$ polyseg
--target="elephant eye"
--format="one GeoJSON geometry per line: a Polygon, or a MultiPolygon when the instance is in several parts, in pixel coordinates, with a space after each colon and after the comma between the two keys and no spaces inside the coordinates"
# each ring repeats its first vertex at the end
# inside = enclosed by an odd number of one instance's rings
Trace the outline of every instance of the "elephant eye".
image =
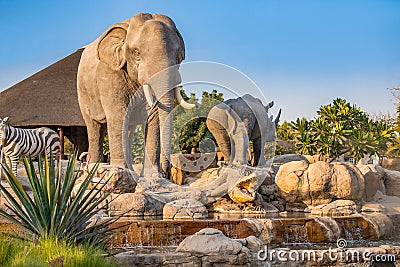
{"type": "Polygon", "coordinates": [[[136,48],[134,48],[133,51],[135,61],[140,61],[140,53],[138,49],[136,48]]]}

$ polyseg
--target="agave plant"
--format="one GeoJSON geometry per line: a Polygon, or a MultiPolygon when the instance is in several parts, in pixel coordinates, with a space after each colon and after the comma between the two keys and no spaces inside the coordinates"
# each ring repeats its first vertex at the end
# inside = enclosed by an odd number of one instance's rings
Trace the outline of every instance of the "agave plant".
{"type": "Polygon", "coordinates": [[[67,240],[78,243],[85,243],[103,246],[110,240],[110,236],[116,228],[111,228],[111,224],[120,217],[109,218],[95,221],[94,216],[104,207],[104,203],[111,192],[102,190],[107,184],[98,182],[93,188],[89,189],[90,184],[98,166],[96,165],[81,184],[76,194],[72,198],[72,192],[79,173],[74,170],[77,161],[76,156],[70,157],[64,176],[60,160],[56,169],[53,158],[51,155],[44,160],[38,159],[38,173],[37,175],[31,158],[23,158],[24,164],[29,182],[32,188],[32,193],[28,194],[12,171],[9,167],[2,167],[8,182],[14,194],[10,192],[0,184],[1,192],[7,200],[6,206],[11,212],[0,211],[1,216],[14,223],[31,235],[33,239],[39,238],[46,239],[58,239],[67,240]]]}

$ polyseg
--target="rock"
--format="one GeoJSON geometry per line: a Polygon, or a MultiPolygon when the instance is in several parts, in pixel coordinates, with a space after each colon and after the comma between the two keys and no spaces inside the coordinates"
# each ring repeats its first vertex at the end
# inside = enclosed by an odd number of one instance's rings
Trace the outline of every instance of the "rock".
{"type": "Polygon", "coordinates": [[[276,155],[273,159],[273,164],[276,165],[280,165],[294,161],[306,161],[308,164],[308,161],[306,157],[302,155],[296,154],[285,154],[283,155],[276,155]]]}
{"type": "Polygon", "coordinates": [[[163,219],[208,219],[208,212],[205,206],[200,202],[195,200],[187,199],[181,199],[165,204],[163,211],[163,219]]]}
{"type": "Polygon", "coordinates": [[[139,177],[141,173],[143,168],[143,164],[133,164],[132,167],[135,173],[136,173],[139,177]]]}
{"type": "Polygon", "coordinates": [[[375,202],[379,202],[378,203],[382,201],[384,196],[384,194],[380,191],[378,190],[374,196],[373,196],[371,200],[375,202]]]}
{"type": "Polygon", "coordinates": [[[382,191],[383,189],[385,192],[384,184],[384,180],[385,172],[383,168],[379,166],[375,165],[359,165],[358,167],[361,172],[364,176],[364,178],[365,186],[363,199],[366,201],[371,201],[373,196],[375,195],[378,190],[382,191]]]}
{"type": "Polygon", "coordinates": [[[361,172],[353,164],[337,162],[330,163],[320,161],[309,165],[306,161],[294,161],[282,165],[276,176],[276,184],[279,189],[279,195],[288,202],[298,203],[302,202],[307,205],[315,205],[327,204],[335,200],[340,199],[359,201],[361,200],[364,192],[364,178],[361,172]]]}
{"type": "Polygon", "coordinates": [[[303,155],[308,161],[310,163],[314,163],[320,161],[324,161],[324,159],[322,155],[318,154],[316,155],[303,155]]]}
{"type": "Polygon", "coordinates": [[[362,212],[385,212],[386,210],[386,209],[382,204],[374,203],[367,203],[363,205],[361,209],[362,212]]]}
{"type": "Polygon", "coordinates": [[[159,201],[155,198],[148,195],[133,193],[127,193],[123,194],[112,194],[111,196],[112,200],[109,204],[109,210],[111,215],[118,215],[125,212],[125,216],[132,216],[155,215],[161,215],[163,210],[164,203],[159,201]]]}
{"type": "Polygon", "coordinates": [[[220,230],[213,228],[205,228],[201,230],[194,234],[197,235],[220,235],[224,233],[220,230]]]}
{"type": "Polygon", "coordinates": [[[262,185],[259,190],[259,192],[263,195],[267,196],[274,195],[276,190],[276,189],[275,185],[262,185]]]}
{"type": "Polygon", "coordinates": [[[371,231],[370,235],[372,239],[380,239],[384,237],[391,237],[393,236],[394,226],[392,219],[388,216],[382,213],[364,213],[362,214],[361,214],[364,219],[368,221],[372,229],[370,229],[371,231]]]}
{"type": "Polygon", "coordinates": [[[331,189],[330,193],[333,197],[333,199],[344,199],[349,200],[360,201],[364,193],[365,184],[364,177],[357,167],[354,164],[350,163],[333,162],[331,165],[333,165],[333,174],[331,184],[331,189]]]}
{"type": "Polygon", "coordinates": [[[257,252],[262,248],[263,244],[263,242],[258,238],[254,236],[250,236],[245,239],[247,244],[246,245],[247,248],[252,252],[257,252]]]}
{"type": "Polygon", "coordinates": [[[275,182],[281,192],[284,192],[286,197],[285,199],[292,202],[296,201],[298,196],[290,193],[297,189],[300,185],[300,178],[295,173],[299,171],[306,171],[309,165],[307,161],[301,160],[303,161],[293,161],[282,165],[277,174],[275,180],[275,182]]]}
{"type": "Polygon", "coordinates": [[[256,219],[246,218],[245,220],[253,225],[254,225],[257,230],[257,235],[264,244],[270,244],[275,242],[277,243],[281,242],[279,239],[283,232],[283,224],[281,229],[274,224],[274,220],[270,219],[256,219]]]}
{"type": "Polygon", "coordinates": [[[242,246],[246,246],[247,245],[247,241],[246,238],[242,238],[240,239],[233,239],[236,241],[242,244],[242,246]]]}
{"type": "Polygon", "coordinates": [[[281,212],[283,212],[285,210],[286,200],[285,200],[282,198],[278,198],[277,200],[271,201],[271,204],[275,207],[281,212]]]}
{"type": "Polygon", "coordinates": [[[383,157],[382,162],[382,167],[385,169],[389,170],[400,171],[400,158],[391,158],[383,157]]]}
{"type": "Polygon", "coordinates": [[[293,212],[304,212],[304,211],[307,207],[307,205],[303,203],[297,203],[287,202],[285,208],[286,211],[293,212]]]}
{"type": "MultiPolygon", "coordinates": [[[[107,185],[102,189],[105,190],[114,189],[113,193],[121,194],[126,193],[134,193],[137,183],[138,177],[135,172],[128,169],[117,166],[114,166],[101,163],[93,176],[92,180],[88,188],[89,189],[93,189],[96,185],[99,190],[108,180],[107,185]]],[[[77,180],[74,187],[74,193],[78,192],[79,187],[88,175],[88,170],[92,170],[95,164],[89,164],[89,168],[85,169],[81,176],[77,180]]]]}
{"type": "Polygon", "coordinates": [[[189,177],[193,179],[186,178],[188,179],[184,180],[189,184],[189,187],[194,188],[198,188],[206,185],[218,179],[221,169],[222,168],[209,168],[204,171],[197,174],[193,177],[189,177]]]}
{"type": "Polygon", "coordinates": [[[400,173],[399,171],[387,170],[385,168],[385,181],[386,195],[400,197],[400,173]]]}
{"type": "Polygon", "coordinates": [[[358,205],[353,201],[349,200],[337,200],[328,204],[324,204],[315,206],[308,206],[308,208],[311,212],[312,215],[325,216],[344,216],[358,213],[359,209],[358,205]]]}
{"type": "Polygon", "coordinates": [[[137,253],[133,251],[126,251],[128,252],[117,253],[114,257],[117,266],[122,266],[126,267],[131,266],[189,266],[187,267],[202,266],[201,258],[193,256],[189,253],[184,253],[174,252],[168,251],[168,253],[156,252],[143,254],[137,253]]]}
{"type": "Polygon", "coordinates": [[[311,164],[302,178],[302,185],[301,189],[303,192],[307,192],[307,197],[303,198],[303,202],[308,205],[316,205],[325,204],[331,202],[330,185],[333,181],[334,174],[333,169],[331,165],[325,162],[320,161],[313,164],[311,164]]]}
{"type": "Polygon", "coordinates": [[[378,207],[380,207],[376,205],[382,205],[386,212],[394,212],[399,213],[400,211],[400,198],[395,196],[391,196],[383,195],[382,192],[378,191],[377,192],[373,198],[374,203],[366,203],[368,204],[375,205],[378,207]]]}
{"type": "Polygon", "coordinates": [[[195,234],[187,237],[180,243],[176,250],[178,252],[189,252],[195,255],[220,255],[218,256],[225,255],[223,256],[232,255],[238,255],[241,251],[243,246],[241,243],[231,239],[225,236],[220,230],[207,228],[202,230],[201,230],[195,234]]]}
{"type": "Polygon", "coordinates": [[[135,192],[136,183],[138,179],[138,175],[134,172],[128,169],[110,165],[102,165],[98,168],[96,176],[106,181],[108,180],[110,184],[114,189],[114,193],[122,194],[123,193],[131,193],[135,192]]]}
{"type": "Polygon", "coordinates": [[[279,213],[280,211],[279,209],[272,204],[270,203],[263,202],[262,204],[261,202],[262,211],[264,211],[266,213],[279,213]]]}
{"type": "Polygon", "coordinates": [[[310,241],[318,243],[323,242],[335,242],[345,234],[341,226],[339,226],[338,222],[334,219],[330,217],[324,217],[314,216],[312,220],[306,222],[305,227],[310,237],[310,241]]]}
{"type": "Polygon", "coordinates": [[[255,214],[276,213],[280,211],[273,205],[264,201],[257,200],[253,202],[243,203],[239,203],[233,202],[229,197],[224,197],[219,199],[215,202],[207,205],[208,210],[216,212],[225,213],[246,213],[255,214]]]}
{"type": "Polygon", "coordinates": [[[193,265],[193,267],[198,266],[210,267],[211,266],[249,266],[248,261],[248,256],[242,252],[237,255],[212,255],[204,256],[202,257],[202,261],[200,265],[193,265]]]}

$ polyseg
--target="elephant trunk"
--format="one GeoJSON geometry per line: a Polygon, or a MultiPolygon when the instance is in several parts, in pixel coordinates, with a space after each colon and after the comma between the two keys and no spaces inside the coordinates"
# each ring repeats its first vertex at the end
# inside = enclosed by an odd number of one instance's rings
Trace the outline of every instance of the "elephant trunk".
{"type": "Polygon", "coordinates": [[[158,106],[159,117],[160,129],[160,140],[161,150],[160,161],[161,167],[164,172],[168,174],[169,173],[170,165],[169,166],[171,149],[172,131],[173,112],[174,102],[174,94],[172,90],[169,90],[164,96],[159,99],[158,106]]]}
{"type": "Polygon", "coordinates": [[[174,107],[174,89],[179,82],[180,84],[180,77],[177,68],[171,67],[160,72],[156,75],[156,79],[152,79],[150,86],[155,94],[157,101],[156,100],[158,113],[160,134],[160,165],[165,174],[169,175],[170,165],[171,144],[172,136],[173,109],[174,107]]]}

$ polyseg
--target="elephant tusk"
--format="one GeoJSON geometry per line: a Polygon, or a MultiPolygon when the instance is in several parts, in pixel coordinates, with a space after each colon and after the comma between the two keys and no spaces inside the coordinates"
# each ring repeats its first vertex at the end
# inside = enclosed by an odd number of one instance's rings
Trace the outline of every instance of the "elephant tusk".
{"type": "Polygon", "coordinates": [[[146,84],[143,84],[143,89],[146,100],[149,106],[151,107],[155,104],[154,103],[152,96],[150,92],[150,86],[146,84]]]}
{"type": "Polygon", "coordinates": [[[175,97],[178,102],[183,108],[187,109],[191,109],[195,107],[195,104],[191,104],[185,101],[182,97],[180,91],[180,87],[175,87],[175,97]]]}

